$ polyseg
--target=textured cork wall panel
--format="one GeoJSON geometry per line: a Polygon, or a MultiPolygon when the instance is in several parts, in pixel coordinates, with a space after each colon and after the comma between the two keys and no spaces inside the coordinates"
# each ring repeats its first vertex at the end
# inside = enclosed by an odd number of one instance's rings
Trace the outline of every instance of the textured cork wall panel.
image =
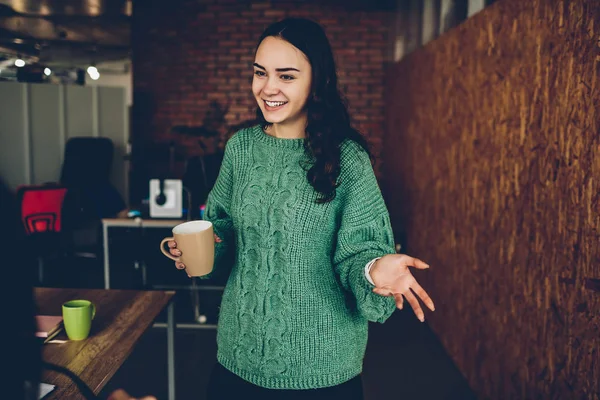
{"type": "Polygon", "coordinates": [[[592,0],[559,1],[543,0],[501,0],[390,68],[389,75],[387,131],[384,140],[384,188],[397,236],[404,242],[406,251],[431,263],[431,271],[415,273],[436,301],[437,311],[428,314],[430,323],[481,399],[599,399],[600,387],[600,149],[599,128],[600,2],[592,0]]]}

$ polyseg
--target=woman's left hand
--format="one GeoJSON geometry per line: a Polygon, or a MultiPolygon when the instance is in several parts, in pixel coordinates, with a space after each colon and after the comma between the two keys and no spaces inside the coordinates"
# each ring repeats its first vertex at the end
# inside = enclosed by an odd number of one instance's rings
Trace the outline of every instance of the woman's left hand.
{"type": "Polygon", "coordinates": [[[388,254],[377,260],[371,269],[370,274],[376,287],[372,290],[376,293],[383,296],[393,296],[399,309],[403,309],[404,297],[406,299],[421,322],[424,322],[424,314],[418,300],[415,296],[415,293],[431,311],[435,310],[433,302],[429,296],[412,275],[408,267],[411,266],[420,269],[426,269],[430,266],[420,260],[404,254],[388,254]]]}

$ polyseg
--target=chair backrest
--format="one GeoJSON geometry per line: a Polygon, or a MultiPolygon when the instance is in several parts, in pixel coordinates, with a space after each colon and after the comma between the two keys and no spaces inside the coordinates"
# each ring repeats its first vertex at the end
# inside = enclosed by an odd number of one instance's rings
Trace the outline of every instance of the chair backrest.
{"type": "Polygon", "coordinates": [[[84,187],[109,182],[114,149],[113,143],[109,138],[99,137],[72,137],[66,143],[63,163],[61,172],[60,183],[68,187],[84,187]]]}
{"type": "Polygon", "coordinates": [[[100,218],[113,217],[126,206],[121,196],[110,182],[110,175],[114,149],[113,143],[109,138],[99,137],[72,137],[66,143],[63,163],[61,172],[60,183],[69,189],[66,202],[66,224],[71,228],[76,228],[98,222],[100,218]]]}
{"type": "Polygon", "coordinates": [[[62,212],[63,204],[67,191],[67,187],[52,185],[22,185],[17,190],[17,198],[20,205],[21,218],[27,235],[46,233],[60,233],[62,229],[62,212]]]}

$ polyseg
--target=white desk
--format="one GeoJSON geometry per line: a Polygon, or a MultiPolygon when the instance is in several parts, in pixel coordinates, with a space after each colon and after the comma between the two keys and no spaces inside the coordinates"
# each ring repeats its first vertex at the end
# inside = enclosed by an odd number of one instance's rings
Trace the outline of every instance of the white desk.
{"type": "Polygon", "coordinates": [[[186,222],[185,220],[169,219],[143,219],[139,218],[133,219],[128,219],[111,218],[107,219],[102,219],[103,241],[104,263],[104,285],[105,289],[110,289],[109,245],[108,228],[113,227],[146,228],[171,228],[181,223],[186,222]]]}

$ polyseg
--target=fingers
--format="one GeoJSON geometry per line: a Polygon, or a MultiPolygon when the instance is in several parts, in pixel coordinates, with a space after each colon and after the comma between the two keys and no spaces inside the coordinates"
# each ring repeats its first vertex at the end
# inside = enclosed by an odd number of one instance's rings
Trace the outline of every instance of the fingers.
{"type": "Polygon", "coordinates": [[[381,287],[383,288],[375,288],[374,287],[373,292],[382,296],[388,297],[393,296],[395,300],[397,308],[401,310],[403,307],[404,300],[402,294],[398,293],[393,293],[392,289],[385,287],[381,287]]]}
{"type": "Polygon", "coordinates": [[[419,259],[407,255],[403,255],[406,256],[405,261],[407,265],[412,266],[418,269],[428,269],[429,265],[419,259]]]}
{"type": "Polygon", "coordinates": [[[215,242],[219,243],[222,242],[222,239],[218,236],[216,234],[212,234],[214,235],[215,242]]]}
{"type": "Polygon", "coordinates": [[[403,309],[403,305],[404,301],[402,294],[398,294],[400,293],[393,295],[395,299],[397,308],[401,310],[403,309]]]}
{"type": "Polygon", "coordinates": [[[414,295],[409,289],[408,291],[404,293],[404,295],[409,304],[412,308],[414,312],[418,319],[422,322],[424,321],[424,314],[422,309],[417,299],[414,295]]]}
{"type": "Polygon", "coordinates": [[[434,304],[432,300],[425,290],[415,281],[411,288],[414,292],[423,302],[431,311],[435,311],[435,307],[434,304]]]}
{"type": "Polygon", "coordinates": [[[373,290],[373,292],[379,295],[387,297],[394,295],[391,289],[387,287],[375,287],[373,290]]]}
{"type": "MultiPolygon", "coordinates": [[[[184,264],[180,262],[176,262],[175,264],[176,268],[180,270],[184,270],[186,268],[184,264]]],[[[189,279],[190,277],[191,279],[191,276],[186,270],[186,273],[189,279]]]]}
{"type": "MultiPolygon", "coordinates": [[[[175,264],[176,268],[180,270],[184,270],[186,268],[184,264],[180,262],[176,262],[175,264]]],[[[186,273],[189,279],[190,277],[191,279],[191,276],[186,270],[186,273]]]]}
{"type": "MultiPolygon", "coordinates": [[[[418,300],[410,289],[403,293],[394,293],[393,289],[389,287],[375,287],[372,291],[379,295],[387,297],[393,296],[398,309],[402,310],[404,305],[404,297],[405,297],[418,319],[422,322],[424,321],[424,313],[420,305],[418,300]]],[[[414,288],[416,294],[422,299],[425,304],[431,311],[436,311],[433,302],[429,296],[418,283],[415,282],[410,288],[414,288]]]]}
{"type": "Polygon", "coordinates": [[[176,248],[177,246],[176,242],[174,241],[168,241],[167,243],[168,245],[170,254],[176,257],[180,257],[182,255],[181,251],[176,248]]]}

